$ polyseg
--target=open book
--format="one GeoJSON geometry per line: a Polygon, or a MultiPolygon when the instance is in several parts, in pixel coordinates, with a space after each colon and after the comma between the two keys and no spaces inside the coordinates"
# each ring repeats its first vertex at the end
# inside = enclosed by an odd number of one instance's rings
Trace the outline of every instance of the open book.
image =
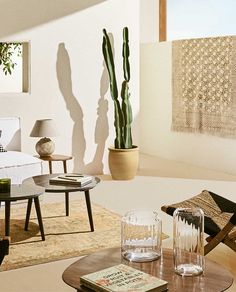
{"type": "Polygon", "coordinates": [[[51,184],[55,184],[55,185],[59,184],[60,185],[71,185],[78,186],[82,187],[92,182],[93,178],[92,176],[85,175],[67,174],[62,174],[60,175],[50,179],[49,182],[51,184]]]}

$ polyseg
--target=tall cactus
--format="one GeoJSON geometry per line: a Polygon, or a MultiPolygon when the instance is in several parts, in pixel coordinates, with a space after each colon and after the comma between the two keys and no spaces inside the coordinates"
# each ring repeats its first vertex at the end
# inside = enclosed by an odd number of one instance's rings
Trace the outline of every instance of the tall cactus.
{"type": "Polygon", "coordinates": [[[116,78],[115,70],[114,59],[109,37],[105,29],[103,29],[103,42],[102,46],[105,63],[109,74],[110,86],[110,90],[111,96],[114,102],[114,123],[116,134],[115,143],[115,147],[120,149],[125,148],[127,149],[132,147],[131,122],[132,124],[132,112],[131,105],[129,99],[130,95],[129,90],[130,70],[129,59],[129,48],[128,29],[126,26],[123,30],[123,51],[122,49],[123,62],[124,80],[121,87],[121,94],[122,104],[121,106],[118,97],[118,92],[116,78]]]}

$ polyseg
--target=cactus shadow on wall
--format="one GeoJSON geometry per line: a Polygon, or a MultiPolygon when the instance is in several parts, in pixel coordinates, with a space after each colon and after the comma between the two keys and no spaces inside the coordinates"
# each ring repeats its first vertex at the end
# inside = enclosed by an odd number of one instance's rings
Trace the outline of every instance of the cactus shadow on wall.
{"type": "MultiPolygon", "coordinates": [[[[64,43],[60,43],[58,47],[56,68],[59,87],[66,104],[67,109],[73,122],[72,145],[71,153],[74,158],[74,166],[73,171],[91,174],[103,174],[103,158],[106,140],[108,136],[108,120],[107,115],[108,107],[108,103],[104,96],[108,88],[108,78],[104,69],[102,74],[100,90],[100,97],[98,101],[97,116],[94,137],[97,146],[94,155],[90,163],[85,164],[84,159],[86,148],[86,142],[84,132],[84,124],[82,107],[79,102],[79,98],[74,95],[72,88],[71,68],[69,55],[67,51],[64,43]]],[[[87,141],[90,145],[94,141],[87,141]]]]}

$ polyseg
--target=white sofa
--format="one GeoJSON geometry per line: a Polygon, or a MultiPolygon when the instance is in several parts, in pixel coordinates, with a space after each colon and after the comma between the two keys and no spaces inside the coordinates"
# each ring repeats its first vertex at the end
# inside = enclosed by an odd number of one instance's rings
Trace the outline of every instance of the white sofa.
{"type": "Polygon", "coordinates": [[[33,176],[42,174],[43,169],[41,160],[28,154],[21,152],[21,135],[20,118],[16,117],[5,117],[0,119],[0,129],[1,133],[0,142],[4,148],[8,152],[0,152],[0,178],[6,177],[11,178],[12,184],[20,184],[25,178],[33,176]]]}

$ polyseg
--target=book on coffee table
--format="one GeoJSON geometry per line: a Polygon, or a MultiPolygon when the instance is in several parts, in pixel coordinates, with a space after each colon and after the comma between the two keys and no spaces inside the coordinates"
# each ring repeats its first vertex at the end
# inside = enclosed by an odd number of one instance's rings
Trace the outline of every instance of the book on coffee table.
{"type": "Polygon", "coordinates": [[[80,284],[94,291],[100,291],[123,292],[133,291],[142,292],[149,291],[155,292],[159,292],[166,291],[168,282],[166,281],[148,274],[124,264],[120,264],[112,267],[108,268],[92,273],[85,275],[80,277],[80,284]]]}
{"type": "Polygon", "coordinates": [[[92,176],[88,176],[74,175],[71,174],[71,175],[62,174],[62,175],[57,176],[53,178],[49,179],[49,183],[51,184],[60,185],[72,185],[82,187],[92,182],[93,178],[92,176]]]}

